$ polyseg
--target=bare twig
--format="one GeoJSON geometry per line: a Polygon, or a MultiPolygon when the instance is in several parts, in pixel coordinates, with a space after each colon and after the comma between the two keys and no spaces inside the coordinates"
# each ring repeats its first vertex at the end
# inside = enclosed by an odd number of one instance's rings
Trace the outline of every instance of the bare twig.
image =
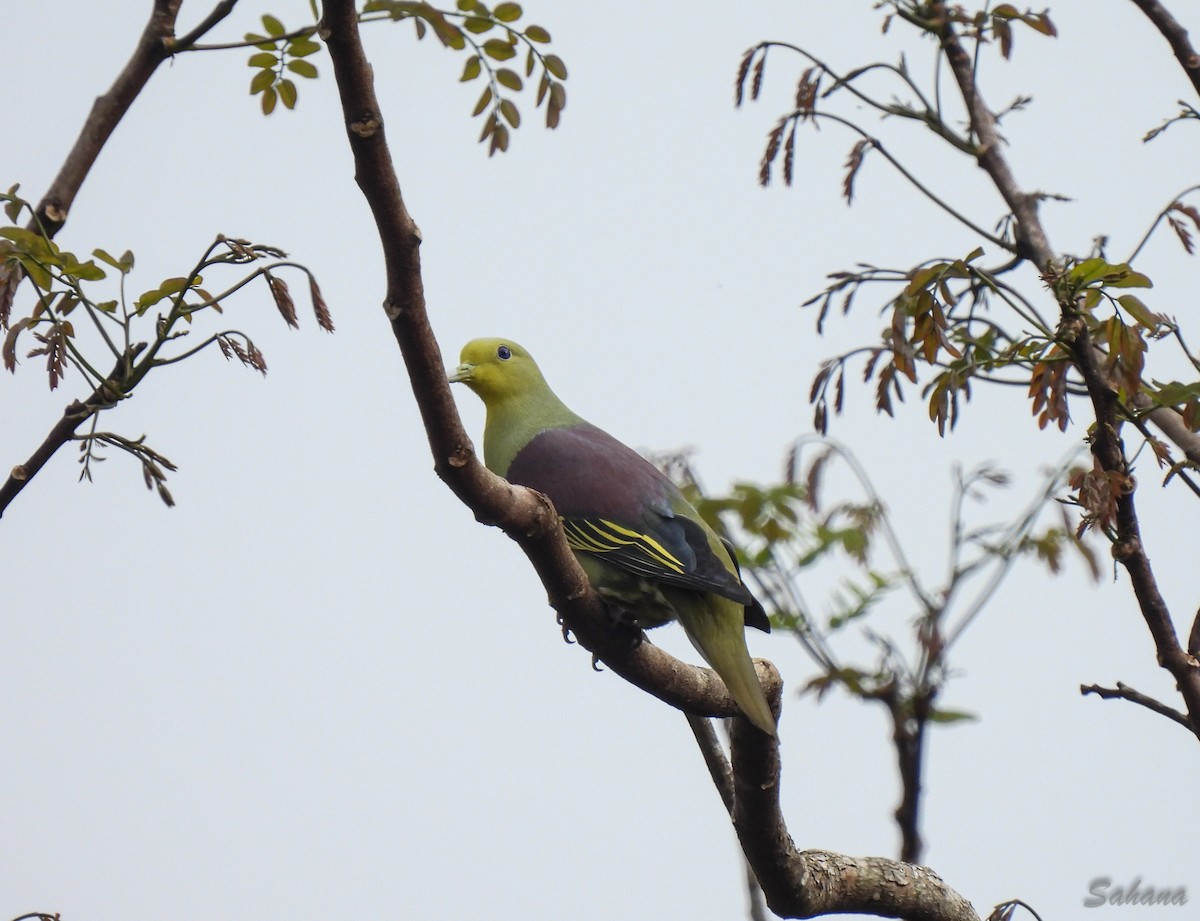
{"type": "Polygon", "coordinates": [[[1083,696],[1094,694],[1103,699],[1123,699],[1137,704],[1175,721],[1191,730],[1193,727],[1188,717],[1184,714],[1164,703],[1139,692],[1121,682],[1117,682],[1115,688],[1105,688],[1098,685],[1080,685],[1080,691],[1083,696]]]}

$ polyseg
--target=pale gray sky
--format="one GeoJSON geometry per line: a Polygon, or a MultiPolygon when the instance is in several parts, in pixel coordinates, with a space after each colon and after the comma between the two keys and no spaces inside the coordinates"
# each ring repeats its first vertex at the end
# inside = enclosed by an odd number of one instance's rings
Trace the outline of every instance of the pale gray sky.
{"type": "MultiPolygon", "coordinates": [[[[5,768],[0,786],[0,918],[45,909],[72,921],[273,917],[734,919],[744,914],[743,872],[729,824],[682,717],[565,647],[532,569],[502,533],[479,526],[437,479],[385,317],[380,249],[353,174],[327,57],[314,57],[322,79],[302,83],[299,108],[264,119],[245,91],[251,73],[241,51],[183,56],[160,70],[105,149],[58,242],[78,252],[135,250],[137,291],[188,268],[217,232],[279,245],[318,274],[339,330],[287,332],[262,289],[229,303],[224,322],[250,332],[271,365],[266,381],[213,353],[157,373],[106,425],[149,442],[177,463],[172,510],[145,491],[135,463],[113,455],[92,485],[78,485],[74,450],[63,451],[7,511],[0,530],[7,613],[0,621],[0,722],[5,768]]],[[[479,89],[457,84],[462,60],[401,26],[366,31],[390,139],[410,210],[421,227],[429,309],[449,365],[472,336],[511,335],[529,348],[570,406],[637,448],[691,447],[707,484],[776,477],[787,442],[811,428],[807,386],[821,358],[872,336],[880,322],[868,297],[823,340],[799,305],[837,268],[964,254],[975,244],[870,157],[849,210],[838,196],[850,137],[831,126],[801,136],[798,188],[758,189],[755,179],[765,133],[790,100],[801,63],[773,53],[764,102],[734,111],[731,84],[742,51],[765,37],[805,44],[842,69],[905,50],[916,72],[925,74],[929,48],[881,30],[867,3],[526,4],[570,69],[568,107],[558,132],[545,133],[528,100],[510,154],[487,160],[469,113],[479,89]]],[[[1020,896],[1049,918],[1074,918],[1093,877],[1200,889],[1193,852],[1195,741],[1182,729],[1127,704],[1079,698],[1078,684],[1119,680],[1172,700],[1124,578],[1090,587],[1076,566],[1055,582],[1026,564],[962,643],[946,705],[982,713],[980,723],[933,733],[924,824],[928,862],[981,909],[1020,896]]],[[[1005,124],[1016,171],[1025,184],[1079,199],[1044,207],[1053,243],[1078,254],[1101,232],[1127,253],[1155,212],[1195,178],[1196,128],[1178,125],[1149,147],[1139,140],[1191,91],[1165,45],[1127,1],[1066,0],[1051,11],[1063,35],[1055,42],[1019,31],[1014,62],[985,61],[985,87],[994,106],[1032,90],[1034,107],[1005,124]]],[[[6,4],[6,114],[0,180],[37,199],[141,31],[149,2],[6,4]]],[[[869,393],[855,390],[833,433],[857,450],[896,514],[918,564],[942,566],[950,466],[992,459],[1018,477],[1004,503],[1023,506],[1040,470],[1084,435],[1037,432],[1021,393],[982,393],[954,436],[940,441],[915,393],[896,421],[874,417],[869,393]]],[[[894,856],[897,784],[882,715],[833,695],[821,705],[788,695],[782,722],[785,805],[798,845],[894,856]]],[[[1184,631],[1198,600],[1189,494],[1162,490],[1144,459],[1142,506],[1150,553],[1184,631]]],[[[82,384],[74,374],[52,395],[36,358],[0,382],[0,447],[6,467],[26,458],[82,384]]],[[[889,146],[993,223],[1001,205],[967,160],[938,160],[914,127],[885,124],[889,146]]],[[[1196,267],[1165,234],[1145,253],[1155,309],[1190,319],[1196,267]]],[[[212,40],[237,40],[266,11],[299,26],[308,3],[245,1],[212,40]]],[[[751,637],[795,690],[813,674],[793,639],[751,637]]],[[[483,408],[464,390],[459,401],[470,431],[481,432],[483,408]]],[[[680,632],[665,627],[653,639],[695,661],[680,632]]],[[[817,570],[804,590],[819,600],[835,577],[817,570]]],[[[208,6],[188,0],[181,21],[189,28],[208,6]]],[[[882,623],[906,624],[912,611],[896,605],[882,623]]]]}

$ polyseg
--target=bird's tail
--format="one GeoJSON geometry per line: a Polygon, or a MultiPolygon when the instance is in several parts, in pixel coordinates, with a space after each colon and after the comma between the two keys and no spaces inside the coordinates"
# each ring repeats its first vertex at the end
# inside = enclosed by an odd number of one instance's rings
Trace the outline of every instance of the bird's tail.
{"type": "Polygon", "coordinates": [[[775,720],[759,681],[745,641],[743,608],[735,602],[713,594],[676,590],[672,595],[688,597],[671,598],[679,620],[692,644],[722,679],[737,704],[749,720],[762,731],[772,736],[777,735],[775,720]]]}

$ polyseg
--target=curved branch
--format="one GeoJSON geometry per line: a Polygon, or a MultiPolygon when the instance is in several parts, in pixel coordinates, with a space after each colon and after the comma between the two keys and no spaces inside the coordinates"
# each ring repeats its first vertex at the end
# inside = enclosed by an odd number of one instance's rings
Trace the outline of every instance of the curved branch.
{"type": "Polygon", "coordinates": [[[731,748],[736,802],[732,815],[737,834],[771,910],[784,917],[809,918],[825,914],[854,912],[919,921],[979,921],[971,903],[947,886],[932,869],[883,858],[857,858],[822,850],[797,851],[780,810],[780,766],[778,745],[744,720],[736,720],[731,730],[731,748]]]}
{"type": "Polygon", "coordinates": [[[1093,693],[1103,699],[1123,699],[1139,705],[1179,723],[1189,729],[1194,731],[1190,720],[1186,715],[1156,699],[1150,697],[1123,683],[1118,681],[1115,688],[1105,688],[1098,685],[1080,685],[1080,692],[1083,697],[1093,693]]]}
{"type": "Polygon", "coordinates": [[[1132,0],[1151,21],[1169,43],[1175,55],[1199,96],[1200,94],[1200,56],[1191,44],[1187,31],[1158,0],[1132,0]]]}

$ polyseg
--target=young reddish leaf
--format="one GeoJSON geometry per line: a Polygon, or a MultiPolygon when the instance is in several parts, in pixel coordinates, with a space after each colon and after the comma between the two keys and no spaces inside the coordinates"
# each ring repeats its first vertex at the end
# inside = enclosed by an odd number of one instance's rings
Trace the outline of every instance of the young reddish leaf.
{"type": "Polygon", "coordinates": [[[319,326],[327,332],[334,333],[334,325],[329,310],[317,283],[315,278],[310,275],[309,279],[310,295],[314,312],[319,326]]]}
{"type": "Polygon", "coordinates": [[[754,69],[751,91],[751,100],[757,100],[760,94],[765,72],[765,64],[767,57],[767,48],[763,46],[761,55],[758,59],[754,69]]]}
{"type": "Polygon", "coordinates": [[[289,293],[287,283],[282,279],[268,272],[264,272],[265,276],[277,308],[289,327],[298,328],[298,320],[294,302],[289,293]]]}
{"type": "Polygon", "coordinates": [[[752,47],[745,52],[740,62],[738,70],[735,78],[735,107],[740,108],[743,102],[744,96],[744,87],[757,47],[752,47]]]}
{"type": "Polygon", "coordinates": [[[5,369],[14,373],[17,362],[15,351],[16,342],[20,333],[33,322],[32,317],[23,317],[9,328],[2,347],[0,351],[5,369]]]}
{"type": "Polygon", "coordinates": [[[843,182],[843,193],[848,205],[852,203],[853,198],[854,182],[858,171],[862,164],[866,150],[870,145],[869,140],[861,139],[853,147],[845,164],[847,172],[843,182]]]}

